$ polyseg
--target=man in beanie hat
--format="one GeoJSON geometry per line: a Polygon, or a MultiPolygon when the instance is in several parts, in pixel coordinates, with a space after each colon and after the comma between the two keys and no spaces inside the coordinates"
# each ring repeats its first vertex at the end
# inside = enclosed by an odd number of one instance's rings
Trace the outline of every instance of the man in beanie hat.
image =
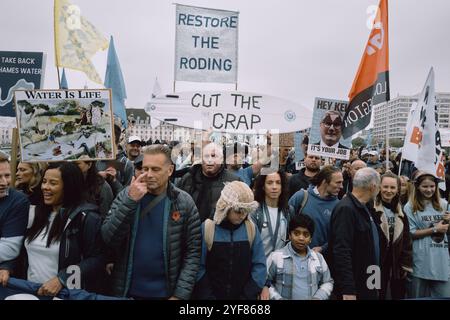
{"type": "Polygon", "coordinates": [[[253,192],[244,182],[234,181],[226,184],[217,203],[213,220],[207,219],[202,225],[202,233],[203,237],[201,263],[194,296],[199,299],[209,299],[230,300],[240,299],[255,300],[261,292],[266,280],[266,262],[263,245],[259,232],[253,223],[248,219],[248,215],[258,208],[258,203],[254,199],[253,192]]]}

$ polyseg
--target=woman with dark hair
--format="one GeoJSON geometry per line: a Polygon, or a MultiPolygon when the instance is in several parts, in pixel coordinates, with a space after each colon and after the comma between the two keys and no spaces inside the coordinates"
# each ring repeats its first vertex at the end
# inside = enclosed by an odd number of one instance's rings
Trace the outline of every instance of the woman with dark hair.
{"type": "Polygon", "coordinates": [[[99,273],[104,267],[100,234],[101,220],[95,205],[83,202],[83,177],[81,171],[75,164],[67,162],[51,163],[44,174],[41,187],[43,195],[41,201],[37,206],[35,216],[31,228],[26,231],[23,254],[22,270],[27,280],[42,284],[37,295],[54,296],[64,287],[68,286],[68,280],[80,284],[81,288],[94,291],[94,284],[99,273]]]}
{"type": "Polygon", "coordinates": [[[285,171],[279,171],[266,175],[260,175],[256,178],[254,187],[255,199],[259,205],[255,212],[251,214],[251,218],[255,223],[260,231],[263,242],[266,258],[274,251],[284,247],[287,240],[287,229],[290,218],[294,213],[293,207],[288,205],[288,185],[285,171]]]}
{"type": "Polygon", "coordinates": [[[94,204],[98,206],[99,212],[102,218],[106,217],[106,215],[109,210],[114,199],[112,190],[108,183],[99,175],[94,161],[90,161],[82,159],[76,162],[81,171],[83,175],[83,190],[86,201],[90,203],[94,204]]]}
{"type": "MultiPolygon", "coordinates": [[[[286,173],[282,170],[277,171],[266,175],[260,175],[255,179],[254,188],[255,199],[258,203],[258,208],[251,214],[251,218],[257,227],[261,235],[266,259],[273,252],[284,247],[288,239],[288,234],[287,232],[290,219],[294,214],[294,210],[292,206],[288,205],[288,199],[289,193],[286,173]]],[[[269,283],[266,283],[260,295],[261,300],[269,300],[269,283]]]]}
{"type": "Polygon", "coordinates": [[[406,280],[407,274],[412,272],[412,242],[410,234],[408,220],[403,212],[400,200],[400,188],[401,184],[399,176],[387,171],[381,178],[381,182],[380,191],[377,196],[374,207],[376,220],[380,225],[382,232],[380,235],[381,259],[381,284],[380,299],[404,299],[406,294],[406,280]]]}
{"type": "Polygon", "coordinates": [[[448,240],[446,235],[449,225],[450,214],[448,213],[447,201],[440,199],[438,186],[439,180],[432,174],[422,171],[417,171],[414,178],[414,191],[410,200],[405,206],[404,210],[408,218],[411,236],[413,240],[413,270],[411,278],[411,286],[408,291],[409,298],[431,297],[435,298],[450,297],[450,284],[449,277],[450,273],[449,262],[448,240]]]}

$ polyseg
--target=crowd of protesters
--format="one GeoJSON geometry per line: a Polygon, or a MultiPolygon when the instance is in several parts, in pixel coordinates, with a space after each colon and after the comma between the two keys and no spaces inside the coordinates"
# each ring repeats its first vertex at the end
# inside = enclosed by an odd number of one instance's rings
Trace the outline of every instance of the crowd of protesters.
{"type": "MultiPolygon", "coordinates": [[[[37,296],[56,296],[64,288],[73,289],[73,266],[79,270],[75,288],[110,296],[138,299],[286,299],[299,300],[320,299],[381,299],[450,298],[448,232],[450,216],[447,203],[449,187],[445,193],[439,190],[439,180],[430,173],[414,169],[414,164],[405,162],[400,169],[400,155],[393,154],[387,159],[384,151],[353,149],[349,161],[328,159],[306,154],[299,169],[289,157],[284,165],[274,169],[270,165],[278,155],[268,136],[266,146],[256,150],[235,142],[225,145],[205,140],[201,146],[180,147],[173,144],[155,144],[145,147],[139,136],[130,136],[114,161],[98,161],[82,158],[75,162],[23,163],[12,169],[8,158],[0,156],[0,285],[6,287],[10,278],[19,278],[40,284],[37,296]],[[11,170],[16,170],[16,185],[11,186],[11,170]]],[[[120,129],[116,133],[116,145],[120,146],[120,129]]]]}

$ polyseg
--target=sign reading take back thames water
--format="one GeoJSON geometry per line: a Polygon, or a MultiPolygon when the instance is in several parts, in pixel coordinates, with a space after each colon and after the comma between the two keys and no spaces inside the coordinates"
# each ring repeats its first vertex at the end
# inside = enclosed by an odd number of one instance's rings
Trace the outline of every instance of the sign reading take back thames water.
{"type": "Polygon", "coordinates": [[[11,117],[15,117],[15,112],[13,108],[13,102],[14,90],[23,89],[30,90],[40,88],[42,82],[43,72],[43,53],[39,52],[22,52],[0,51],[0,116],[11,117]]]}
{"type": "Polygon", "coordinates": [[[177,4],[176,9],[176,34],[175,57],[175,80],[179,81],[233,83],[237,83],[238,31],[238,12],[219,10],[181,5],[177,4]]]}

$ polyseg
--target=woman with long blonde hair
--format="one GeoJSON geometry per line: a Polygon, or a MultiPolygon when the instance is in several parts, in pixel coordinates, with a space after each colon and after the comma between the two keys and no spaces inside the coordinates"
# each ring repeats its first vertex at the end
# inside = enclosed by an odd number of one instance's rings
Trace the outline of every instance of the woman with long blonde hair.
{"type": "Polygon", "coordinates": [[[440,198],[438,184],[439,180],[429,173],[420,171],[415,175],[413,195],[405,206],[404,210],[407,215],[410,226],[410,231],[413,241],[413,270],[409,292],[410,298],[429,297],[450,297],[450,288],[449,275],[450,277],[448,242],[446,233],[449,227],[448,223],[450,218],[447,207],[447,201],[440,198]]]}

